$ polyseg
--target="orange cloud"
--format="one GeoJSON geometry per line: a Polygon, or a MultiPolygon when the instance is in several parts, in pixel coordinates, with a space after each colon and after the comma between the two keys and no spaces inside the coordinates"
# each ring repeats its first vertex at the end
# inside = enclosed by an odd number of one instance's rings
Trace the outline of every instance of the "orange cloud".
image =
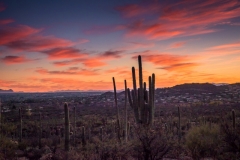
{"type": "Polygon", "coordinates": [[[131,58],[136,59],[137,59],[139,53],[140,54],[141,54],[143,61],[147,61],[152,63],[156,65],[162,65],[166,66],[170,65],[177,64],[188,61],[189,60],[191,59],[187,56],[183,55],[176,55],[164,53],[160,53],[152,51],[148,51],[148,50],[146,51],[137,53],[136,55],[131,58]]]}
{"type": "Polygon", "coordinates": [[[170,48],[179,48],[185,45],[187,43],[185,42],[177,42],[172,44],[171,43],[170,48]]]}
{"type": "Polygon", "coordinates": [[[177,63],[179,64],[175,64],[168,66],[157,68],[160,69],[164,69],[170,71],[180,71],[180,72],[184,71],[188,71],[192,69],[197,66],[199,65],[195,63],[177,63]]]}
{"type": "Polygon", "coordinates": [[[31,61],[34,61],[32,59],[28,59],[23,56],[6,56],[0,60],[4,62],[4,63],[9,65],[10,64],[16,64],[23,63],[31,61]]]}
{"type": "Polygon", "coordinates": [[[91,70],[85,69],[71,68],[67,69],[69,70],[63,71],[50,71],[46,69],[40,68],[38,69],[35,70],[35,71],[40,74],[58,75],[76,75],[91,76],[98,75],[97,71],[99,70],[91,70]]]}
{"type": "Polygon", "coordinates": [[[138,55],[140,54],[142,58],[143,61],[150,62],[154,64],[156,66],[162,66],[157,68],[159,69],[163,69],[169,71],[183,72],[192,70],[193,69],[200,64],[193,62],[196,58],[197,57],[192,56],[180,55],[176,55],[164,53],[161,53],[153,51],[143,51],[145,52],[141,52],[135,53],[135,55],[131,58],[136,59],[137,59],[138,55]]]}
{"type": "Polygon", "coordinates": [[[131,68],[127,67],[123,67],[119,68],[109,69],[104,72],[107,74],[120,75],[123,76],[121,75],[129,76],[133,73],[131,73],[131,68]]]}
{"type": "Polygon", "coordinates": [[[208,50],[221,50],[232,49],[230,50],[236,49],[240,49],[240,42],[236,42],[236,43],[225,44],[212,47],[208,48],[208,50]]]}
{"type": "Polygon", "coordinates": [[[54,65],[59,67],[71,65],[75,65],[81,63],[87,67],[98,67],[105,66],[106,64],[106,63],[101,61],[101,60],[95,57],[91,57],[87,58],[83,58],[75,59],[64,61],[53,62],[54,65]]]}
{"type": "Polygon", "coordinates": [[[89,68],[95,67],[99,67],[107,65],[106,64],[106,63],[101,61],[100,59],[96,58],[91,58],[84,60],[83,63],[86,67],[91,67],[89,68]]]}
{"type": "Polygon", "coordinates": [[[107,63],[103,61],[119,58],[121,58],[124,54],[124,52],[122,51],[114,51],[110,50],[108,51],[94,55],[88,57],[80,58],[69,60],[63,61],[53,62],[54,65],[59,66],[75,65],[76,64],[81,63],[87,67],[91,67],[89,68],[95,67],[99,67],[107,65],[107,63]]]}

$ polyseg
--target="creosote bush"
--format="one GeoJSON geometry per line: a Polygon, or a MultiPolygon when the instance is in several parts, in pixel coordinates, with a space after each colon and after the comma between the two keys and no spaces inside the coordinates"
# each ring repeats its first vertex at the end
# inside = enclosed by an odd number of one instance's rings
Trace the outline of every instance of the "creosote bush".
{"type": "Polygon", "coordinates": [[[203,125],[201,126],[197,126],[190,129],[186,136],[186,146],[190,152],[192,156],[193,159],[197,160],[208,156],[212,157],[216,157],[216,156],[218,153],[220,145],[220,133],[219,135],[220,130],[218,126],[214,125],[213,124],[211,128],[207,125],[203,125]]]}
{"type": "Polygon", "coordinates": [[[158,132],[155,130],[154,130],[140,126],[139,126],[135,128],[136,136],[136,138],[133,144],[133,149],[134,153],[133,157],[138,159],[141,160],[157,160],[161,159],[170,151],[170,147],[169,144],[164,136],[160,131],[158,132]]]}

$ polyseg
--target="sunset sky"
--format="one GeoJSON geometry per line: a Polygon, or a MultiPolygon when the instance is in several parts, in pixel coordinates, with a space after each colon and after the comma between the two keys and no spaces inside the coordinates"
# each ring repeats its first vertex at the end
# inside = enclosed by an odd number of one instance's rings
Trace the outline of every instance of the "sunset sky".
{"type": "Polygon", "coordinates": [[[138,68],[136,56],[141,55],[143,60],[144,80],[154,72],[156,76],[156,87],[168,87],[184,83],[201,83],[205,82],[214,83],[231,83],[240,82],[240,0],[234,0],[127,0],[90,0],[86,1],[72,0],[0,0],[0,89],[13,89],[14,91],[37,92],[64,90],[113,90],[112,77],[116,77],[117,89],[123,89],[124,79],[128,81],[128,86],[132,89],[131,70],[132,65],[138,68]]]}

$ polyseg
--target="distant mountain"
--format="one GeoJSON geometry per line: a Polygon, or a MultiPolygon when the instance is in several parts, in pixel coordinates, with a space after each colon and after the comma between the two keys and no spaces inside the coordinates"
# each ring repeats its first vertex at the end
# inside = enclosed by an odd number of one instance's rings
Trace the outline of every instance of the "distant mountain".
{"type": "Polygon", "coordinates": [[[83,92],[80,90],[55,90],[57,91],[53,91],[56,92],[83,92]]]}
{"type": "Polygon", "coordinates": [[[186,83],[184,84],[177,85],[173,87],[172,88],[172,89],[187,90],[213,90],[217,89],[217,86],[213,84],[207,83],[186,83]]]}
{"type": "Polygon", "coordinates": [[[221,86],[230,85],[227,83],[213,83],[213,85],[217,86],[221,86]]]}
{"type": "Polygon", "coordinates": [[[0,89],[0,93],[12,93],[15,92],[11,89],[7,90],[0,89]]]}

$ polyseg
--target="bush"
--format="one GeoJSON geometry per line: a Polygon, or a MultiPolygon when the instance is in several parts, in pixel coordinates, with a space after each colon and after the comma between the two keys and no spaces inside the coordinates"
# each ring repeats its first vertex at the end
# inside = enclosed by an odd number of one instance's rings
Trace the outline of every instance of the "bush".
{"type": "Polygon", "coordinates": [[[8,138],[1,135],[0,142],[1,146],[0,144],[0,159],[4,159],[3,157],[10,159],[13,159],[15,156],[15,151],[17,148],[17,144],[16,142],[11,140],[8,138]]]}
{"type": "Polygon", "coordinates": [[[217,154],[219,150],[220,144],[219,145],[220,138],[219,131],[220,131],[219,127],[215,125],[210,128],[210,127],[206,125],[202,125],[204,126],[196,127],[190,129],[186,136],[186,145],[190,152],[191,152],[192,158],[197,160],[204,157],[209,156],[216,157],[217,154]]]}
{"type": "Polygon", "coordinates": [[[147,127],[140,127],[142,126],[135,128],[136,136],[136,141],[134,144],[134,153],[133,157],[134,157],[140,160],[157,160],[161,159],[169,152],[170,148],[170,147],[167,141],[161,133],[162,132],[157,132],[147,127]]]}

